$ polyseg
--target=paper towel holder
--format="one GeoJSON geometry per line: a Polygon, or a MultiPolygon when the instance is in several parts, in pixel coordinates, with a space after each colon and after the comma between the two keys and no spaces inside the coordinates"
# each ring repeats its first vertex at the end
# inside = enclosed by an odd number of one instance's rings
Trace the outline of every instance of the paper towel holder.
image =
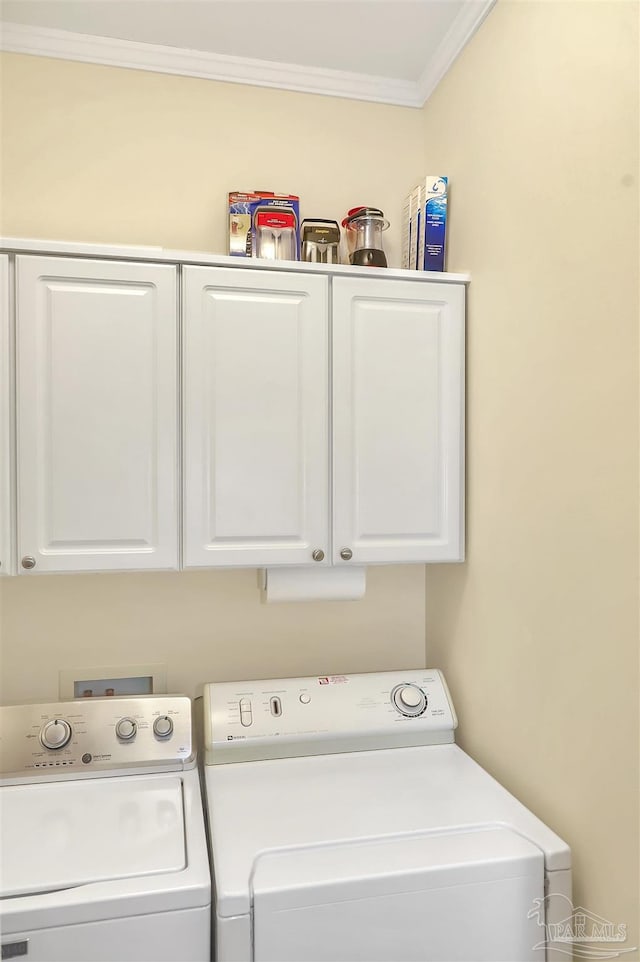
{"type": "Polygon", "coordinates": [[[261,603],[303,602],[316,601],[358,601],[364,597],[366,589],[366,568],[362,566],[350,566],[341,567],[306,565],[298,565],[258,569],[258,585],[261,595],[261,603]]]}

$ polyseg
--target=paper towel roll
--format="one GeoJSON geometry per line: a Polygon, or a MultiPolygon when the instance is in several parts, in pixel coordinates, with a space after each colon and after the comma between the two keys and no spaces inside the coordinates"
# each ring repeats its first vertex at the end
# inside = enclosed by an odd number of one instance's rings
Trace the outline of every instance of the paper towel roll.
{"type": "Polygon", "coordinates": [[[337,568],[327,567],[272,568],[264,570],[264,588],[262,594],[262,601],[267,603],[282,602],[327,601],[342,601],[359,600],[364,596],[366,587],[365,567],[350,566],[337,568]]]}

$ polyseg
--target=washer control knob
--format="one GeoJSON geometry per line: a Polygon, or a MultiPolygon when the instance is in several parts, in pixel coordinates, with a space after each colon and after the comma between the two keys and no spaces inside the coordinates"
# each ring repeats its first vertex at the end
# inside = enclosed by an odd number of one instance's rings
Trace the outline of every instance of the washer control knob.
{"type": "Polygon", "coordinates": [[[119,739],[126,741],[133,739],[135,737],[137,730],[137,724],[135,720],[128,717],[124,717],[119,720],[116,725],[116,733],[119,739]]]}
{"type": "Polygon", "coordinates": [[[391,693],[391,701],[397,711],[406,716],[417,716],[423,713],[427,706],[427,699],[423,691],[416,685],[410,683],[397,685],[391,693]]]}
{"type": "Polygon", "coordinates": [[[171,718],[165,715],[156,718],[153,723],[153,730],[155,735],[160,738],[169,738],[173,732],[173,722],[171,718]]]}
{"type": "Polygon", "coordinates": [[[70,724],[66,720],[58,718],[47,722],[43,725],[40,734],[40,740],[42,745],[46,748],[56,750],[65,747],[71,739],[72,731],[70,724]]]}

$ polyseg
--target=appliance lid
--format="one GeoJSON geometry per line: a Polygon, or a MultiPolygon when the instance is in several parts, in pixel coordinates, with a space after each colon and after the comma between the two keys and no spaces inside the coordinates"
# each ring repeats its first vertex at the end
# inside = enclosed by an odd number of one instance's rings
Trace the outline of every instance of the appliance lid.
{"type": "Polygon", "coordinates": [[[48,892],[100,882],[183,871],[186,866],[185,835],[182,782],[179,776],[146,776],[139,779],[130,776],[82,781],[9,786],[0,789],[0,849],[2,853],[2,873],[0,897],[4,898],[48,892]]]}
{"type": "Polygon", "coordinates": [[[250,910],[250,880],[259,854],[279,849],[320,847],[355,841],[363,842],[399,836],[412,837],[502,827],[525,839],[543,853],[546,872],[571,868],[571,854],[568,845],[456,745],[435,745],[205,766],[205,782],[219,914],[223,916],[242,914],[250,910]]]}

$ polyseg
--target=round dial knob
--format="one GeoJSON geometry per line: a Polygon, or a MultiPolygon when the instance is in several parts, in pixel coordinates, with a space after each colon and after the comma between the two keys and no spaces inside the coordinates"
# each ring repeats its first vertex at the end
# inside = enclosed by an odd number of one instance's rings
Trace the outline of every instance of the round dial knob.
{"type": "Polygon", "coordinates": [[[167,716],[160,716],[155,719],[153,723],[153,730],[155,735],[161,738],[167,738],[173,733],[173,722],[171,718],[167,716]]]}
{"type": "Polygon", "coordinates": [[[392,703],[397,710],[404,715],[409,716],[416,716],[422,714],[427,706],[427,700],[425,694],[417,685],[411,684],[402,684],[395,687],[391,694],[391,699],[392,703]]]}
{"type": "Polygon", "coordinates": [[[123,740],[130,740],[135,737],[137,729],[137,725],[134,719],[124,717],[119,720],[116,725],[116,733],[119,738],[123,740]]]}
{"type": "Polygon", "coordinates": [[[65,719],[54,719],[44,724],[40,733],[40,741],[45,748],[52,749],[60,749],[67,745],[70,740],[72,732],[70,724],[65,719]]]}

